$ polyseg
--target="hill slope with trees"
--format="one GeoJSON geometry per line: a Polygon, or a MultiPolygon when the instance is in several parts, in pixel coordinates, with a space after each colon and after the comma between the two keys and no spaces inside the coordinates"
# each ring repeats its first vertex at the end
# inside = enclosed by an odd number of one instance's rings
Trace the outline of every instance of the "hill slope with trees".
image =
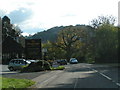
{"type": "Polygon", "coordinates": [[[27,37],[27,39],[41,39],[43,43],[44,43],[48,41],[55,42],[57,38],[58,32],[64,28],[64,26],[59,26],[61,27],[54,27],[47,30],[48,31],[39,32],[33,35],[34,36],[27,37]]]}

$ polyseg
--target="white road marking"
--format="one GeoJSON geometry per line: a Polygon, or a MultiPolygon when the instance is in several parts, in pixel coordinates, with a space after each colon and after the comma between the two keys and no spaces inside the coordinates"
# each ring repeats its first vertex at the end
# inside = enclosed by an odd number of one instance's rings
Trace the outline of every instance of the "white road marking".
{"type": "Polygon", "coordinates": [[[117,82],[113,80],[113,79],[106,75],[94,69],[91,69],[94,71],[98,73],[107,79],[111,81],[116,84],[116,85],[120,87],[120,83],[117,82]]]}
{"type": "Polygon", "coordinates": [[[100,74],[109,80],[113,80],[112,79],[104,74],[99,72],[99,74],[100,74]]]}
{"type": "Polygon", "coordinates": [[[120,83],[115,83],[119,86],[120,86],[120,83]]]}
{"type": "Polygon", "coordinates": [[[76,78],[76,81],[74,86],[74,90],[75,90],[76,86],[77,86],[78,78],[76,78]]]}
{"type": "Polygon", "coordinates": [[[93,69],[92,68],[93,71],[98,72],[97,70],[93,69]]]}

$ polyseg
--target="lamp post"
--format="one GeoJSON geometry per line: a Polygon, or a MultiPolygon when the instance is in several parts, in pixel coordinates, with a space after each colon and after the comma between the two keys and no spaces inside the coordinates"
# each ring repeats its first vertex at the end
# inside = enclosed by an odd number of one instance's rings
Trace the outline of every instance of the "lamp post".
{"type": "Polygon", "coordinates": [[[46,59],[47,48],[43,48],[42,50],[43,56],[43,60],[47,60],[46,59]]]}

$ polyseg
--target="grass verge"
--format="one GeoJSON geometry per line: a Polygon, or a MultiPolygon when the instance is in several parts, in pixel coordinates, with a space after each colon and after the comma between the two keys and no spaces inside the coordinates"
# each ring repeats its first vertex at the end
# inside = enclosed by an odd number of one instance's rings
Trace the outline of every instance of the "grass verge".
{"type": "Polygon", "coordinates": [[[2,87],[0,87],[0,88],[4,89],[5,88],[26,88],[30,86],[35,84],[35,82],[27,79],[22,79],[8,78],[0,77],[1,80],[2,78],[2,87]]]}
{"type": "Polygon", "coordinates": [[[51,70],[62,70],[66,68],[63,66],[59,66],[57,67],[51,67],[51,70]]]}

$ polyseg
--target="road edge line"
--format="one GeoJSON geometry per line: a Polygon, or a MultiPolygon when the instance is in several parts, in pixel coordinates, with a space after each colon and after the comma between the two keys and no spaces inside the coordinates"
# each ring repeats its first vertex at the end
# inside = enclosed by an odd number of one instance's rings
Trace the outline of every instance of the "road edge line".
{"type": "Polygon", "coordinates": [[[120,83],[119,83],[115,81],[111,78],[104,74],[94,69],[91,69],[94,71],[98,73],[107,79],[111,81],[117,85],[119,87],[120,87],[120,83]]]}

